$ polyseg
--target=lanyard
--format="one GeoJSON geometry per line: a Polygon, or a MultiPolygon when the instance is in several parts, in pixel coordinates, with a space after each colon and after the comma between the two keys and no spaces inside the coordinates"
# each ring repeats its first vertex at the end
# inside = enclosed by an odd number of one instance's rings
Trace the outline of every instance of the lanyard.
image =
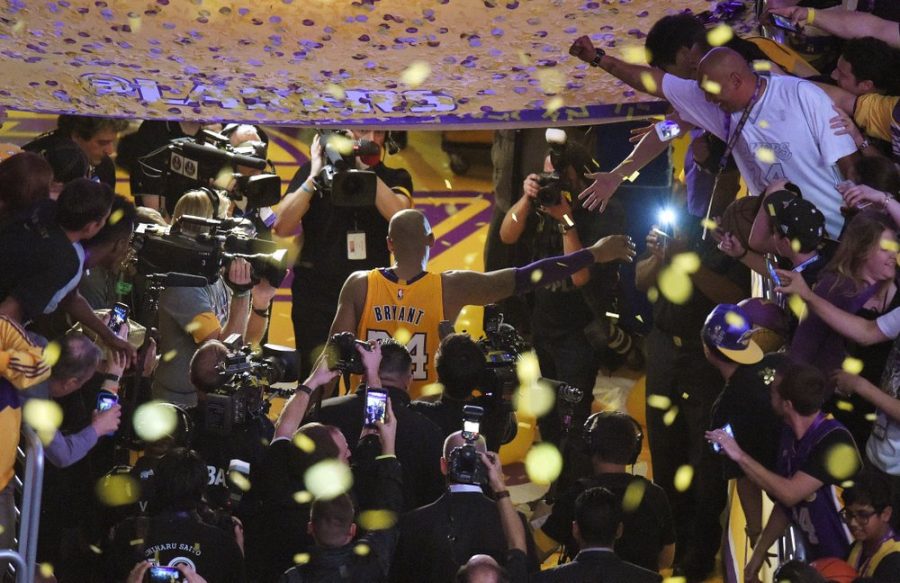
{"type": "Polygon", "coordinates": [[[859,558],[857,560],[857,571],[861,577],[868,568],[872,560],[878,553],[884,543],[894,538],[895,534],[893,529],[889,528],[887,533],[883,536],[875,546],[873,552],[863,560],[864,556],[866,555],[865,550],[865,546],[861,547],[859,558]]]}
{"type": "Polygon", "coordinates": [[[730,133],[731,113],[727,116],[725,125],[727,141],[726,148],[720,160],[719,167],[719,173],[725,169],[728,160],[745,125],[749,118],[750,113],[753,107],[759,99],[762,82],[762,77],[756,74],[756,84],[754,92],[749,102],[745,108],[733,134],[730,133]]]}
{"type": "Polygon", "coordinates": [[[791,270],[798,273],[801,273],[810,265],[818,260],[821,257],[817,254],[798,265],[791,270]]]}

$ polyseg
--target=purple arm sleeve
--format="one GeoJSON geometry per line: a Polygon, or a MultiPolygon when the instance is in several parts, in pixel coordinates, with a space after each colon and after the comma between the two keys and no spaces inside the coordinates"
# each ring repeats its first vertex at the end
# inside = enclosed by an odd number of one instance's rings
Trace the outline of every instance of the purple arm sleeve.
{"type": "Polygon", "coordinates": [[[515,269],[515,294],[528,292],[544,285],[558,281],[572,275],[594,263],[594,257],[590,250],[584,249],[564,256],[552,257],[537,261],[523,267],[515,269]],[[534,274],[540,272],[540,277],[535,277],[534,274]]]}

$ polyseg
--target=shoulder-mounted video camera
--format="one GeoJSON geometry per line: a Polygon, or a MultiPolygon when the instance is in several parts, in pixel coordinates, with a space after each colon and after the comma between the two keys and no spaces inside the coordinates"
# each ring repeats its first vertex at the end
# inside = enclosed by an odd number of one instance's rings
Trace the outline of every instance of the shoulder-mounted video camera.
{"type": "Polygon", "coordinates": [[[277,204],[280,200],[281,182],[270,162],[265,158],[266,152],[265,145],[260,142],[249,142],[245,145],[232,146],[226,136],[209,130],[202,130],[196,138],[189,137],[177,138],[138,160],[142,171],[150,180],[159,181],[159,195],[178,198],[188,190],[222,184],[234,177],[236,184],[231,191],[220,190],[224,195],[241,204],[245,212],[277,204]]]}
{"type": "Polygon", "coordinates": [[[328,368],[332,370],[338,370],[345,374],[365,374],[365,368],[360,355],[355,347],[359,346],[368,351],[372,349],[368,343],[356,339],[355,335],[351,332],[345,331],[333,335],[330,339],[326,348],[327,356],[328,368]]]}
{"type": "Polygon", "coordinates": [[[147,224],[138,225],[132,243],[136,253],[137,272],[146,275],[175,272],[203,276],[211,284],[218,279],[221,269],[228,266],[234,258],[243,258],[251,264],[251,278],[256,284],[264,277],[273,287],[279,287],[287,272],[286,249],[280,248],[271,241],[255,238],[255,229],[247,219],[233,219],[217,220],[185,215],[176,220],[170,228],[147,224]]]}
{"type": "Polygon", "coordinates": [[[484,306],[483,328],[485,337],[476,342],[484,354],[487,368],[487,376],[485,380],[483,392],[487,401],[497,400],[510,401],[519,384],[516,366],[520,354],[530,351],[531,347],[512,325],[504,323],[504,315],[495,303],[484,306]]]}
{"type": "Polygon", "coordinates": [[[319,134],[324,146],[325,164],[318,176],[314,177],[317,191],[324,196],[329,196],[332,205],[338,207],[361,208],[374,206],[377,186],[377,177],[374,171],[357,169],[355,162],[358,157],[368,166],[376,166],[381,160],[381,148],[377,143],[367,140],[351,140],[343,132],[329,131],[319,134]]]}
{"type": "Polygon", "coordinates": [[[249,346],[242,344],[239,334],[234,334],[224,341],[228,351],[224,361],[217,366],[217,370],[226,380],[220,387],[206,394],[204,422],[204,429],[212,434],[227,435],[235,428],[267,414],[271,398],[279,395],[288,397],[291,392],[278,390],[273,387],[275,383],[296,381],[296,351],[290,348],[271,344],[263,345],[261,353],[255,355],[249,346]]]}

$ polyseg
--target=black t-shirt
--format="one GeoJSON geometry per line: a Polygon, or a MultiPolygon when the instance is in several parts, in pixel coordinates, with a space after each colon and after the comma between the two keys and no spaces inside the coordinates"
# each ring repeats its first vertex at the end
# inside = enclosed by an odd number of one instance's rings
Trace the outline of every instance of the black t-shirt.
{"type": "Polygon", "coordinates": [[[599,486],[610,489],[621,501],[629,484],[636,481],[636,488],[644,487],[640,505],[633,512],[623,514],[623,534],[615,543],[615,552],[621,559],[654,571],[659,571],[659,554],[664,547],[675,542],[674,522],[666,494],[660,487],[642,477],[623,473],[597,475],[580,481],[554,504],[552,511],[541,529],[552,538],[565,544],[570,555],[577,555],[578,547],[571,533],[576,498],[582,492],[590,488],[599,486]]]}
{"type": "Polygon", "coordinates": [[[77,274],[79,266],[78,256],[72,243],[53,218],[55,202],[47,201],[38,206],[26,219],[8,225],[0,233],[0,302],[10,296],[18,300],[24,311],[24,320],[31,320],[42,314],[54,295],[77,274]]]}
{"type": "MultiPolygon", "coordinates": [[[[124,137],[119,141],[117,163],[129,171],[131,192],[135,195],[146,194],[163,194],[164,183],[161,179],[148,176],[138,159],[151,153],[174,139],[186,137],[178,122],[146,120],[142,122],[137,131],[124,137]]],[[[168,197],[166,201],[166,207],[170,213],[174,210],[174,206],[177,201],[177,197],[168,197]]],[[[154,167],[164,162],[154,157],[154,167]]]]}
{"type": "MultiPolygon", "coordinates": [[[[318,296],[323,293],[336,300],[341,287],[348,276],[355,271],[387,266],[391,261],[386,242],[388,222],[374,206],[367,208],[345,208],[333,206],[329,197],[318,191],[312,197],[309,209],[302,219],[304,242],[294,273],[295,280],[303,280],[303,286],[294,289],[304,289],[309,296],[318,296]],[[348,260],[347,243],[348,233],[357,231],[365,233],[366,259],[348,260]]],[[[379,164],[371,169],[389,188],[404,189],[411,195],[413,191],[411,175],[404,169],[396,169],[379,164]]],[[[299,188],[309,175],[310,167],[308,162],[299,169],[289,184],[287,192],[292,192],[299,188]]]]}
{"type": "Polygon", "coordinates": [[[273,439],[274,427],[271,421],[264,415],[251,420],[243,425],[234,427],[229,435],[219,435],[204,429],[204,412],[201,406],[191,412],[195,431],[191,446],[207,464],[209,479],[206,495],[211,507],[234,511],[227,483],[230,460],[237,459],[247,462],[251,468],[262,459],[268,444],[273,439]]]}
{"type": "MultiPolygon", "coordinates": [[[[653,307],[654,327],[669,335],[680,337],[684,342],[699,346],[700,342],[699,333],[707,317],[716,304],[694,286],[689,298],[685,303],[678,305],[667,300],[664,294],[660,294],[653,307]]],[[[701,239],[702,227],[699,222],[689,222],[686,235],[692,251],[698,254],[704,267],[719,275],[726,277],[742,289],[750,290],[750,270],[741,263],[723,254],[714,244],[701,239]]]]}
{"type": "MultiPolygon", "coordinates": [[[[770,394],[770,385],[774,380],[776,367],[785,356],[778,354],[770,354],[757,364],[739,366],[727,383],[712,408],[710,429],[721,428],[727,424],[731,425],[736,440],[742,449],[770,471],[774,471],[782,422],[771,407],[770,394]]],[[[738,465],[723,455],[722,460],[725,479],[737,478],[745,475],[738,465]]]]}
{"type": "Polygon", "coordinates": [[[149,518],[128,519],[119,525],[115,530],[109,550],[106,554],[110,580],[123,581],[137,562],[155,558],[161,566],[191,565],[200,576],[210,582],[238,583],[246,580],[242,553],[236,542],[233,534],[204,523],[193,513],[165,513],[149,518]],[[134,544],[138,540],[142,540],[143,544],[134,544]],[[145,527],[140,526],[141,521],[145,521],[145,527]],[[142,528],[147,532],[139,532],[142,528]]]}

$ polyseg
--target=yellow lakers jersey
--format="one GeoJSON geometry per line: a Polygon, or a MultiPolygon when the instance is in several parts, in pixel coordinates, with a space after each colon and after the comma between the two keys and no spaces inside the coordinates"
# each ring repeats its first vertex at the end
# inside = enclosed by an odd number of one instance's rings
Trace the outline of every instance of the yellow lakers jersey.
{"type": "Polygon", "coordinates": [[[413,362],[413,379],[409,395],[414,399],[419,397],[423,386],[436,381],[435,357],[440,341],[438,329],[440,322],[444,319],[441,274],[424,272],[412,280],[404,281],[397,279],[392,270],[376,269],[369,272],[365,307],[359,322],[357,337],[363,340],[384,340],[390,338],[405,340],[413,362]]]}

